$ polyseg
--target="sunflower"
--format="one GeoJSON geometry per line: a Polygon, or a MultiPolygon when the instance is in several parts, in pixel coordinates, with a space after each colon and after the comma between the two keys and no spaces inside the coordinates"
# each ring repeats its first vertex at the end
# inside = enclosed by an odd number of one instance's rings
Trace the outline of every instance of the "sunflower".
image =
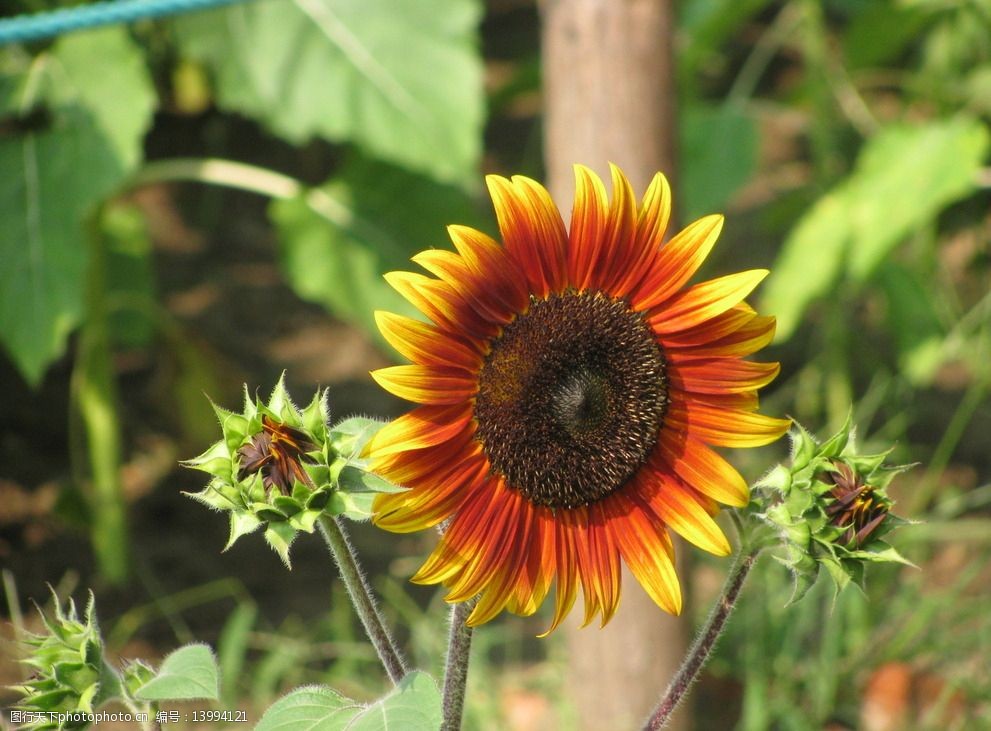
{"type": "Polygon", "coordinates": [[[720,503],[739,507],[749,503],[748,485],[736,470],[710,447],[759,447],[785,433],[790,422],[758,414],[756,390],[777,376],[779,364],[743,361],[773,338],[774,318],[758,316],[743,300],[768,272],[748,271],[685,287],[716,242],[723,220],[718,214],[700,219],[664,243],[671,195],[666,178],[656,174],[638,207],[625,174],[612,165],[612,200],[593,171],[576,165],[576,195],[569,234],[547,190],[527,177],[487,177],[504,245],[469,227],[448,227],[456,251],[427,250],[412,258],[432,276],[394,271],[385,278],[432,323],[383,312],[375,313],[383,337],[413,363],[376,370],[371,375],[388,391],[419,406],[383,427],[367,446],[373,469],[409,490],[375,498],[374,522],[395,532],[415,531],[449,521],[438,545],[412,581],[447,586],[449,603],[480,596],[467,624],[485,623],[504,609],[523,616],[536,612],[556,582],[552,631],[572,607],[582,586],[586,625],[599,613],[603,626],[618,609],[622,560],[657,604],[674,615],[681,611],[681,595],[669,529],[706,551],[725,556],[731,547],[714,518],[720,503]]]}

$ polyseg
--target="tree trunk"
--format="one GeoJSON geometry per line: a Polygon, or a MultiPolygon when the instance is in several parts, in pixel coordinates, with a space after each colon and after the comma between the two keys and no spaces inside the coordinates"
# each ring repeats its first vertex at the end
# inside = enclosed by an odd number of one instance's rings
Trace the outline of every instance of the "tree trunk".
{"type": "MultiPolygon", "coordinates": [[[[675,84],[673,69],[674,0],[544,0],[542,7],[545,149],[549,186],[559,205],[574,199],[573,164],[581,162],[596,170],[609,185],[608,161],[616,163],[625,171],[638,195],[643,193],[655,171],[665,171],[675,191],[676,149],[675,84]]],[[[649,598],[624,567],[622,601],[619,611],[606,628],[578,628],[581,612],[573,612],[566,626],[569,640],[569,690],[582,728],[591,731],[638,728],[656,702],[680,663],[686,647],[683,622],[664,613],[649,598]]],[[[688,728],[683,714],[672,721],[671,729],[688,728]]]]}

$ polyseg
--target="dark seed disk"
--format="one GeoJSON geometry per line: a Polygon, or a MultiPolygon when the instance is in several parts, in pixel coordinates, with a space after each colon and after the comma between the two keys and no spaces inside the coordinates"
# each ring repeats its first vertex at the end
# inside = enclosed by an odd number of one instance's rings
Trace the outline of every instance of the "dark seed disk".
{"type": "Polygon", "coordinates": [[[631,311],[627,303],[596,292],[568,292],[533,301],[528,311],[511,322],[496,341],[479,374],[479,389],[475,405],[476,433],[494,469],[534,504],[556,508],[571,508],[594,503],[623,486],[640,467],[656,445],[668,402],[665,356],[641,314],[631,311]]]}

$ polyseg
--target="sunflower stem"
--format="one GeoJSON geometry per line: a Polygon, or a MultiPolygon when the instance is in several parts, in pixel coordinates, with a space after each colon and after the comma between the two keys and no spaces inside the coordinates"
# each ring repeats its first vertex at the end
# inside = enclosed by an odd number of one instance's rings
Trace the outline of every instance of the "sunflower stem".
{"type": "Polygon", "coordinates": [[[441,731],[459,731],[461,727],[473,629],[465,623],[476,603],[477,598],[453,605],[450,614],[450,627],[448,651],[445,668],[442,705],[443,717],[441,731]]]}
{"type": "Polygon", "coordinates": [[[370,587],[358,564],[356,555],[342,525],[337,519],[322,515],[319,520],[320,531],[338,567],[353,605],[391,681],[396,684],[406,675],[409,669],[382,617],[373,598],[370,587]]]}
{"type": "Polygon", "coordinates": [[[731,615],[734,610],[742,588],[760,553],[760,548],[745,548],[739,553],[721,592],[705,624],[697,635],[684,660],[644,727],[644,731],[655,731],[664,727],[697,678],[710,656],[731,615]]]}

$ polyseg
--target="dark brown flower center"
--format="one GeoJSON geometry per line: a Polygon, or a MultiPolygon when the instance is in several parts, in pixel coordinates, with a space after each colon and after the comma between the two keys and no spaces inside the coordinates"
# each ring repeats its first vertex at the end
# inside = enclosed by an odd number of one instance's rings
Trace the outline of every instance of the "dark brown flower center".
{"type": "Polygon", "coordinates": [[[626,302],[597,292],[567,292],[531,302],[529,310],[512,321],[495,340],[479,374],[479,389],[475,405],[476,433],[494,469],[534,504],[551,507],[571,508],[594,503],[622,487],[642,465],[656,444],[669,399],[665,357],[642,315],[631,310],[626,302]]]}

